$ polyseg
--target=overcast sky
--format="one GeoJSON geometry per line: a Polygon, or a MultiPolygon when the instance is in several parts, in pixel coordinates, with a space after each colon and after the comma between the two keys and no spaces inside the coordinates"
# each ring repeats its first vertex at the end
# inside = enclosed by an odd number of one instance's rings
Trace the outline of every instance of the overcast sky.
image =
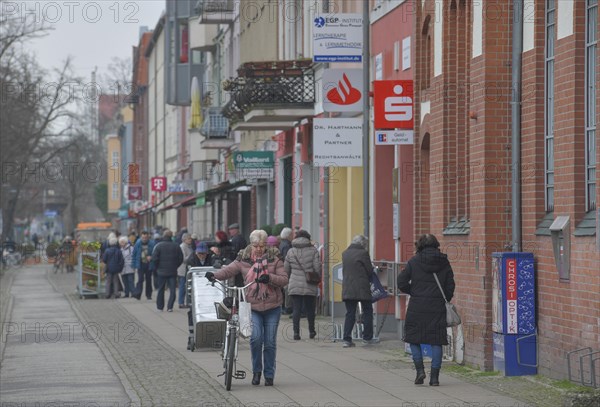
{"type": "Polygon", "coordinates": [[[69,55],[74,58],[75,74],[88,79],[96,65],[99,73],[104,75],[112,57],[130,58],[132,54],[132,47],[138,44],[140,26],[146,26],[153,30],[165,6],[165,0],[143,0],[139,1],[123,0],[99,0],[95,1],[79,0],[62,0],[56,1],[43,0],[39,1],[11,1],[20,8],[14,12],[27,13],[27,18],[35,18],[39,21],[43,21],[54,28],[47,36],[32,41],[29,45],[35,52],[41,65],[46,68],[59,67],[69,55]]]}

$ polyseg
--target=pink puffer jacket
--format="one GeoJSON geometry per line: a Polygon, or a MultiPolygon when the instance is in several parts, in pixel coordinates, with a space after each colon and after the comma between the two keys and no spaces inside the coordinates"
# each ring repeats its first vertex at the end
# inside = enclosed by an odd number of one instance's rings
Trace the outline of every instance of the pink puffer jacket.
{"type": "MultiPolygon", "coordinates": [[[[267,285],[267,296],[257,296],[261,283],[252,284],[246,291],[246,299],[251,305],[253,311],[266,311],[282,305],[283,301],[283,296],[281,288],[285,287],[288,283],[288,277],[284,270],[284,263],[277,248],[273,247],[267,249],[265,254],[267,263],[267,273],[270,277],[270,281],[267,285]]],[[[255,278],[255,276],[247,276],[254,264],[250,257],[252,246],[248,246],[243,250],[235,261],[219,270],[214,273],[214,277],[219,280],[226,280],[235,276],[241,272],[246,284],[255,278]]]]}

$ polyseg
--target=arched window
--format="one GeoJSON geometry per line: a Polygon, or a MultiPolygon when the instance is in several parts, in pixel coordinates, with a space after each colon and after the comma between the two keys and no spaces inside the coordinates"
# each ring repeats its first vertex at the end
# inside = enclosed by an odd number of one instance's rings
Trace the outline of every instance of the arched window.
{"type": "Polygon", "coordinates": [[[431,16],[427,15],[424,20],[422,32],[422,42],[425,47],[425,52],[422,59],[422,64],[423,62],[421,73],[422,71],[421,82],[421,90],[425,90],[429,89],[431,80],[433,59],[432,50],[432,43],[430,22],[431,20],[431,16]]]}

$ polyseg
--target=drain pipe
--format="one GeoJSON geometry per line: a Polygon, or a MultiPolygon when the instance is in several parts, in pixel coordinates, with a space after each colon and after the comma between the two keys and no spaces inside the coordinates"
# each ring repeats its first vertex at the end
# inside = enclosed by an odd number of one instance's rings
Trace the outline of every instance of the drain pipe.
{"type": "Polygon", "coordinates": [[[511,118],[512,122],[511,129],[511,149],[512,155],[511,159],[512,177],[511,183],[512,195],[512,252],[520,252],[522,243],[521,226],[521,95],[522,63],[523,41],[523,0],[513,0],[513,18],[512,41],[512,85],[511,118]]]}

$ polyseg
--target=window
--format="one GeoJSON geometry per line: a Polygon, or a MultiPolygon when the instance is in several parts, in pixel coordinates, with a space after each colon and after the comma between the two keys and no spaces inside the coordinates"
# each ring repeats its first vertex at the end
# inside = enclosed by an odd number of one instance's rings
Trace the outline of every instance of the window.
{"type": "Polygon", "coordinates": [[[111,199],[114,200],[118,200],[119,198],[119,184],[117,183],[113,183],[112,186],[112,190],[111,199]]]}
{"type": "Polygon", "coordinates": [[[546,0],[546,41],[545,64],[545,73],[546,77],[545,84],[545,133],[544,137],[545,143],[545,200],[546,212],[553,212],[554,208],[554,56],[555,30],[556,26],[555,17],[556,10],[555,5],[555,0],[546,0]]]}
{"type": "Polygon", "coordinates": [[[586,197],[586,212],[593,211],[596,209],[596,96],[597,92],[596,83],[597,38],[598,6],[598,0],[587,0],[586,25],[586,39],[585,54],[586,58],[585,71],[585,89],[586,93],[585,104],[585,175],[586,197]]]}
{"type": "Polygon", "coordinates": [[[432,72],[432,65],[433,61],[432,54],[432,41],[430,31],[430,25],[431,17],[429,14],[425,19],[423,26],[422,33],[422,40],[424,44],[425,51],[422,59],[421,80],[421,90],[425,90],[429,89],[430,85],[430,80],[432,72]]]}
{"type": "Polygon", "coordinates": [[[118,168],[119,166],[119,152],[115,151],[113,152],[112,153],[112,167],[114,168],[118,168]]]}
{"type": "Polygon", "coordinates": [[[397,71],[399,70],[400,62],[400,41],[395,41],[394,44],[393,53],[394,51],[393,60],[393,68],[396,72],[397,71]]]}

